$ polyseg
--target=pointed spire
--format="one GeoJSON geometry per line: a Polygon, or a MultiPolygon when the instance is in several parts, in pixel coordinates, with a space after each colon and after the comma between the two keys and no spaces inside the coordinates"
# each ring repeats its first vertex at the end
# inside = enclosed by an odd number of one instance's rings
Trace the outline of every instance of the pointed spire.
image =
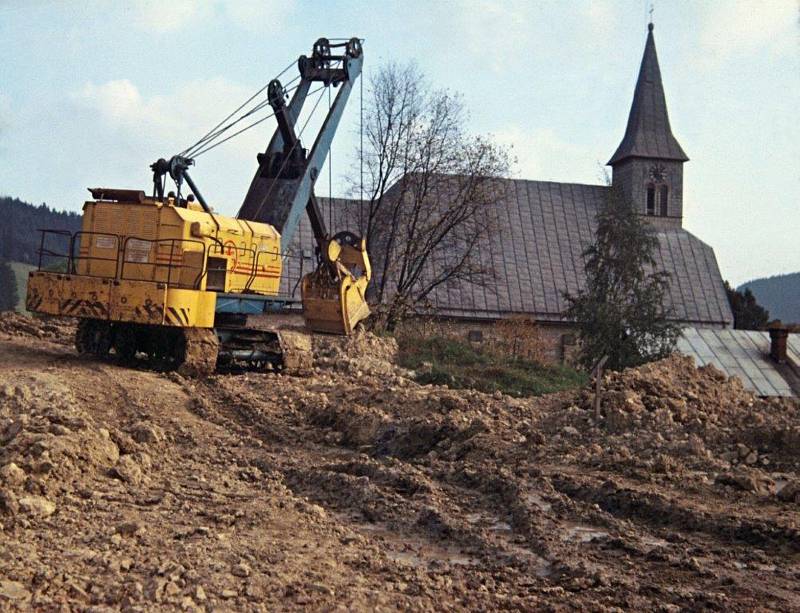
{"type": "Polygon", "coordinates": [[[665,97],[653,34],[653,25],[651,21],[648,25],[648,35],[624,138],[608,164],[612,165],[628,157],[639,157],[681,161],[685,162],[689,159],[671,132],[665,97]]]}

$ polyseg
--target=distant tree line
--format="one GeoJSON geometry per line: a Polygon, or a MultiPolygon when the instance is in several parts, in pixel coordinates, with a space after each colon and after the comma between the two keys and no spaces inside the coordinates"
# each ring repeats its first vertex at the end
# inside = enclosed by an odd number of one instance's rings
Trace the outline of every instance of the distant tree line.
{"type": "Polygon", "coordinates": [[[769,321],[770,317],[769,311],[758,304],[755,297],[748,287],[741,291],[732,288],[729,283],[725,280],[725,288],[734,318],[734,328],[746,330],[760,330],[764,329],[769,321]]]}
{"type": "Polygon", "coordinates": [[[793,273],[752,280],[742,285],[738,289],[739,293],[751,292],[759,303],[769,310],[770,318],[779,319],[784,323],[800,323],[800,272],[793,273]]]}
{"type": "MultiPolygon", "coordinates": [[[[15,198],[2,196],[0,200],[0,311],[16,309],[19,292],[25,290],[17,287],[16,278],[9,262],[20,262],[36,266],[38,262],[38,252],[40,244],[39,228],[71,231],[79,231],[81,224],[81,215],[73,212],[62,212],[53,210],[45,204],[36,206],[15,198]]],[[[64,249],[65,241],[60,241],[59,249],[64,249]]]]}
{"type": "Polygon", "coordinates": [[[7,311],[16,309],[18,299],[18,291],[14,272],[10,265],[5,260],[0,260],[0,311],[7,311]]]}
{"type": "Polygon", "coordinates": [[[34,265],[39,261],[37,253],[40,243],[40,234],[38,230],[42,228],[50,229],[76,231],[80,230],[81,222],[81,215],[73,212],[66,212],[56,211],[44,204],[37,206],[27,203],[16,198],[0,197],[0,260],[21,262],[34,265]]]}

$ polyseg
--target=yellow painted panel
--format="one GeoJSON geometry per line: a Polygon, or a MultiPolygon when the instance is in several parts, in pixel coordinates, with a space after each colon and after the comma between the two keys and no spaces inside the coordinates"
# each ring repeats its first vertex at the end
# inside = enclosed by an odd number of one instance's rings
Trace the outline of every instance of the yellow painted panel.
{"type": "Polygon", "coordinates": [[[112,281],[106,279],[72,275],[64,275],[56,273],[32,272],[29,279],[26,302],[29,311],[42,313],[78,317],[87,317],[99,319],[107,319],[109,315],[109,292],[112,281]]]}
{"type": "Polygon", "coordinates": [[[26,304],[26,309],[31,312],[34,312],[53,315],[60,315],[61,296],[62,284],[60,280],[62,275],[55,273],[50,273],[34,271],[29,274],[27,287],[26,304]]]}
{"type": "Polygon", "coordinates": [[[164,308],[166,289],[163,284],[141,281],[119,281],[113,282],[110,297],[110,318],[115,321],[124,321],[149,324],[164,324],[164,308]]]}
{"type": "Polygon", "coordinates": [[[212,292],[171,288],[167,290],[165,316],[165,324],[172,325],[209,328],[213,327],[216,303],[216,293],[212,292]]]}

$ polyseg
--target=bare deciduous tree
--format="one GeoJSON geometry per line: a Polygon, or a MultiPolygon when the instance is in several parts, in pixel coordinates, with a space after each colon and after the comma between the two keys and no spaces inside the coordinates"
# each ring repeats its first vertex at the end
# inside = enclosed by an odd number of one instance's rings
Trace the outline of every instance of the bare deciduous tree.
{"type": "Polygon", "coordinates": [[[448,91],[431,89],[416,66],[390,63],[384,66],[371,81],[364,119],[364,233],[375,273],[372,294],[374,300],[382,305],[383,324],[391,330],[403,316],[424,305],[436,288],[448,282],[463,281],[483,285],[491,285],[494,275],[487,240],[495,227],[495,204],[503,198],[504,183],[500,179],[509,173],[509,152],[488,138],[470,135],[465,129],[468,117],[460,98],[448,91]]]}

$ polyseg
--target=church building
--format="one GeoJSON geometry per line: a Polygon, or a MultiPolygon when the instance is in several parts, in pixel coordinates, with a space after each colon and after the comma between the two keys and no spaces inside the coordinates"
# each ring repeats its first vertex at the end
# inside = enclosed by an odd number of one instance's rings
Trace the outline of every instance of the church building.
{"type": "MultiPolygon", "coordinates": [[[[596,226],[596,214],[607,195],[609,186],[516,179],[507,179],[498,197],[499,226],[488,250],[494,260],[495,287],[487,288],[461,281],[444,282],[429,297],[434,314],[449,321],[472,339],[480,339],[488,324],[506,317],[524,314],[540,324],[552,346],[553,357],[563,358],[574,344],[574,323],[564,319],[564,292],[575,294],[585,281],[583,251],[593,242],[596,226]]],[[[622,189],[639,208],[640,214],[655,226],[660,245],[655,257],[659,268],[671,274],[667,307],[673,319],[686,326],[721,329],[733,327],[733,318],[713,248],[683,228],[684,197],[682,168],[689,159],[671,130],[653,31],[650,23],[625,135],[610,159],[613,186],[622,189]]],[[[358,203],[334,199],[332,228],[344,228],[358,203]]],[[[297,234],[295,252],[309,258],[314,251],[310,229],[305,221],[297,234]]],[[[302,260],[295,259],[288,265],[297,267],[302,260]]],[[[306,273],[312,265],[310,260],[304,265],[306,273]]]]}

